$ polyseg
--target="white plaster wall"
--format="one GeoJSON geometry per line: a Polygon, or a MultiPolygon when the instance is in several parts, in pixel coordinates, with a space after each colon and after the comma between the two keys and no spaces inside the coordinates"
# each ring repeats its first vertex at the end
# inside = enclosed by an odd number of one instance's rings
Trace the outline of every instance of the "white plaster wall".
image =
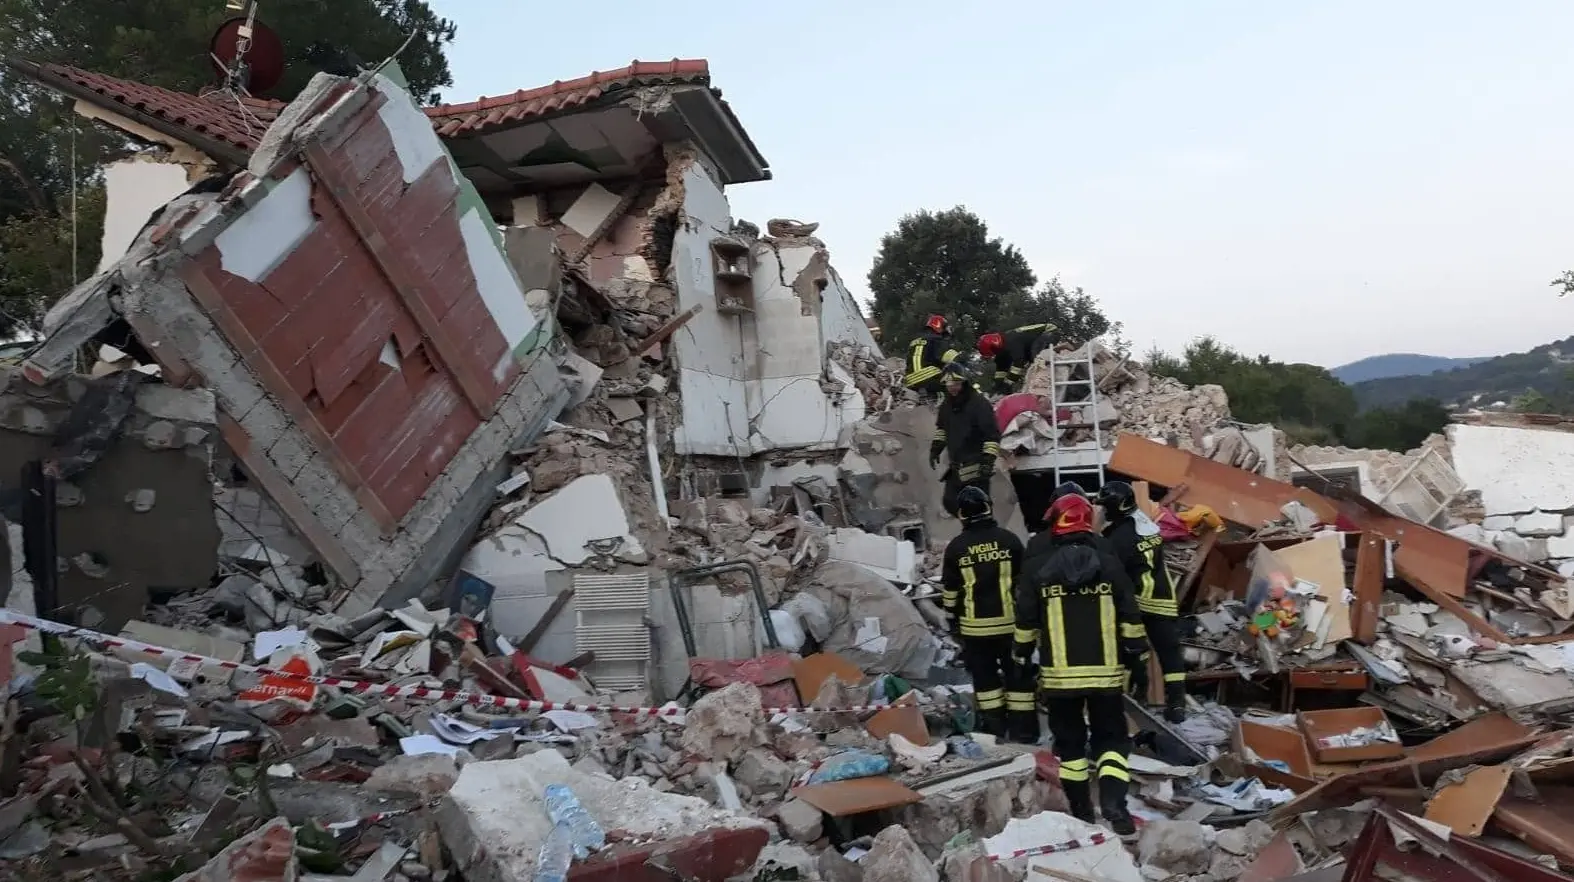
{"type": "Polygon", "coordinates": [[[823,338],[826,342],[837,341],[863,344],[879,354],[880,349],[866,323],[865,318],[855,298],[847,288],[833,266],[829,274],[829,283],[823,293],[820,324],[823,338]]]}
{"type": "MultiPolygon", "coordinates": [[[[516,638],[530,631],[549,608],[554,598],[571,583],[569,568],[583,564],[592,556],[588,541],[620,536],[624,539],[617,556],[635,560],[644,553],[639,541],[632,535],[628,518],[610,475],[583,475],[540,503],[519,514],[510,524],[479,540],[464,557],[460,567],[492,584],[495,590],[490,613],[498,633],[516,638]]],[[[575,607],[572,599],[561,611],[552,630],[532,654],[551,662],[564,662],[573,656],[572,636],[575,607]]]]}
{"type": "Polygon", "coordinates": [[[1481,491],[1485,512],[1488,516],[1574,509],[1574,433],[1512,427],[1460,425],[1447,426],[1454,467],[1467,489],[1481,491]]]}
{"type": "Polygon", "coordinates": [[[745,387],[751,357],[746,360],[739,318],[717,312],[709,241],[730,234],[731,211],[720,187],[697,162],[683,171],[684,199],[684,222],[674,237],[673,258],[679,311],[698,305],[702,310],[673,336],[682,405],[681,423],[673,433],[676,453],[731,456],[751,454],[748,405],[745,387]]]}
{"type": "Polygon", "coordinates": [[[154,212],[190,187],[186,167],[177,164],[140,159],[127,159],[104,167],[106,210],[101,245],[102,253],[96,272],[101,273],[124,256],[137,235],[147,223],[154,212]]]}

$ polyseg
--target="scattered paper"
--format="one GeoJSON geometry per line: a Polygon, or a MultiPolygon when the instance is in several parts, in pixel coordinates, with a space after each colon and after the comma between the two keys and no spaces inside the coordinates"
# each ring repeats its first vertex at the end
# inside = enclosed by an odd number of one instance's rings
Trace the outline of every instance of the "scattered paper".
{"type": "Polygon", "coordinates": [[[484,728],[446,714],[436,713],[430,717],[429,723],[432,729],[443,741],[453,744],[468,745],[485,740],[491,740],[500,736],[504,732],[484,728]]]}
{"type": "Polygon", "coordinates": [[[598,723],[595,717],[589,714],[577,711],[555,709],[544,712],[541,716],[551,722],[559,729],[564,732],[573,732],[597,727],[598,723]]]}
{"type": "Polygon", "coordinates": [[[1200,787],[1199,791],[1211,802],[1227,806],[1241,812],[1254,812],[1286,804],[1295,798],[1294,792],[1288,789],[1269,787],[1256,778],[1238,780],[1226,787],[1210,784],[1200,787]]]}
{"type": "Polygon", "coordinates": [[[295,627],[277,630],[260,632],[255,637],[253,657],[258,660],[268,659],[279,649],[310,645],[311,650],[315,652],[319,647],[309,637],[306,631],[295,627]]]}
{"type": "Polygon", "coordinates": [[[400,739],[400,746],[405,755],[414,756],[436,754],[451,756],[457,756],[462,748],[446,743],[434,735],[426,734],[418,734],[400,739]]]}
{"type": "Polygon", "coordinates": [[[164,671],[145,663],[136,663],[131,666],[130,673],[132,677],[146,682],[155,689],[179,697],[187,697],[188,693],[179,682],[164,671]]]}

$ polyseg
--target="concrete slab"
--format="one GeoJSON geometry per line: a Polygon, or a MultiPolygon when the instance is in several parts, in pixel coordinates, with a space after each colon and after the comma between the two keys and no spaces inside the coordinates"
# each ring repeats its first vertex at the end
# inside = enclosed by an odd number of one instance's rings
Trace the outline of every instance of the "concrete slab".
{"type": "Polygon", "coordinates": [[[655,791],[645,780],[631,777],[620,780],[578,772],[559,752],[548,750],[515,759],[467,764],[438,809],[439,827],[461,873],[471,882],[504,882],[533,878],[538,850],[552,827],[541,798],[547,785],[560,784],[571,788],[587,811],[608,833],[619,831],[637,838],[676,839],[716,830],[765,830],[765,822],[714,808],[702,799],[655,791]]]}

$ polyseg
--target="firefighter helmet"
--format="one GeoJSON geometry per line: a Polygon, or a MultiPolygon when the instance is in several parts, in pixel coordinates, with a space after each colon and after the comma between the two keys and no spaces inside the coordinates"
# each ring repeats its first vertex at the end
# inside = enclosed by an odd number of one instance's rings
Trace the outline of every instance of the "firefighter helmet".
{"type": "Polygon", "coordinates": [[[995,357],[1004,346],[1003,335],[997,332],[992,332],[982,335],[979,339],[977,345],[978,350],[983,357],[987,359],[995,357]]]}
{"type": "Polygon", "coordinates": [[[963,523],[971,523],[989,518],[992,514],[991,500],[987,491],[980,487],[971,485],[962,488],[957,497],[958,514],[963,523]]]}
{"type": "Polygon", "coordinates": [[[1136,495],[1132,485],[1124,481],[1110,481],[1105,483],[1098,493],[1098,501],[1111,521],[1128,515],[1137,509],[1136,495]]]}
{"type": "Polygon", "coordinates": [[[951,332],[951,327],[949,322],[943,315],[936,314],[928,316],[924,326],[931,332],[942,335],[949,335],[951,332]]]}
{"type": "Polygon", "coordinates": [[[1055,500],[1049,510],[1047,518],[1052,535],[1058,536],[1074,533],[1092,532],[1094,528],[1094,514],[1092,506],[1084,495],[1079,493],[1065,495],[1055,500]]]}
{"type": "Polygon", "coordinates": [[[1051,498],[1052,503],[1066,496],[1073,495],[1081,496],[1085,495],[1082,487],[1073,481],[1065,481],[1059,485],[1052,491],[1051,498]]]}

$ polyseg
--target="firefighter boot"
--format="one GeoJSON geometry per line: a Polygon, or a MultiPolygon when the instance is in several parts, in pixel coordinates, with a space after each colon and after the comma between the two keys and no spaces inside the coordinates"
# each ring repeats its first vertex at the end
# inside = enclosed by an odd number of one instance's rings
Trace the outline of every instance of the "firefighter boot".
{"type": "Polygon", "coordinates": [[[1120,837],[1134,835],[1136,831],[1135,825],[1126,804],[1128,786],[1127,782],[1108,776],[1100,776],[1098,784],[1100,811],[1109,827],[1120,837]]]}
{"type": "Polygon", "coordinates": [[[1062,779],[1060,783],[1067,798],[1070,812],[1076,818],[1088,823],[1097,823],[1091,793],[1091,784],[1087,781],[1069,781],[1062,779]]]}
{"type": "Polygon", "coordinates": [[[1007,731],[1007,714],[1003,708],[995,708],[980,711],[979,718],[979,731],[1003,739],[1007,731]]]}
{"type": "Polygon", "coordinates": [[[1173,724],[1179,724],[1185,722],[1187,718],[1186,705],[1186,689],[1184,683],[1165,683],[1165,705],[1164,716],[1167,721],[1173,724]]]}

